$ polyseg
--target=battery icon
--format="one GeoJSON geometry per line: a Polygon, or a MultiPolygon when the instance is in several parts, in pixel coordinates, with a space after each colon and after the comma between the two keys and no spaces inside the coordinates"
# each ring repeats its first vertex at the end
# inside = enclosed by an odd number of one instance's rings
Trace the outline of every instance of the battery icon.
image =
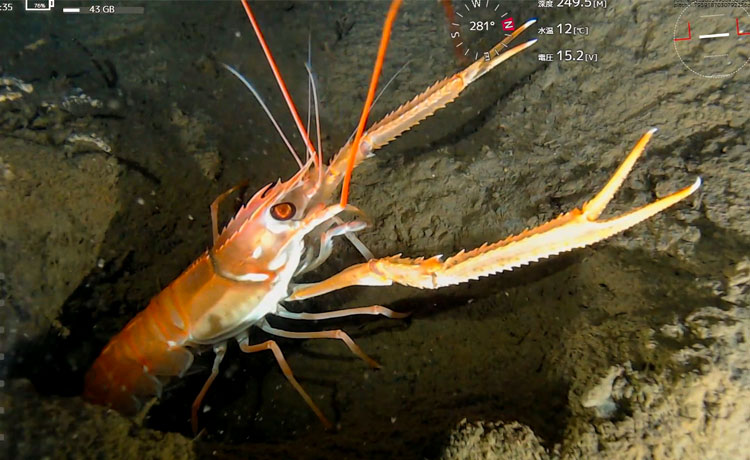
{"type": "Polygon", "coordinates": [[[25,7],[26,11],[50,11],[54,8],[55,0],[26,0],[25,7]]]}

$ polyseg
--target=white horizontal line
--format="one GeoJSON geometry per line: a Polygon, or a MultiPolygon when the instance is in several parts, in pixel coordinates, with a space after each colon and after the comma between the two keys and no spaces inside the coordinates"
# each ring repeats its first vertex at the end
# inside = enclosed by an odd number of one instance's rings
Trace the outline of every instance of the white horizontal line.
{"type": "Polygon", "coordinates": [[[699,39],[711,38],[728,37],[729,35],[729,33],[719,33],[721,34],[715,34],[701,35],[700,34],[699,39]]]}
{"type": "Polygon", "coordinates": [[[724,14],[716,14],[712,15],[704,15],[700,16],[703,18],[710,17],[715,17],[724,16],[724,14]]]}
{"type": "Polygon", "coordinates": [[[708,58],[721,57],[728,56],[728,54],[718,54],[716,55],[705,55],[704,58],[708,58]]]}
{"type": "Polygon", "coordinates": [[[63,12],[66,13],[80,13],[80,8],[78,7],[74,7],[76,8],[63,8],[63,12]]]}

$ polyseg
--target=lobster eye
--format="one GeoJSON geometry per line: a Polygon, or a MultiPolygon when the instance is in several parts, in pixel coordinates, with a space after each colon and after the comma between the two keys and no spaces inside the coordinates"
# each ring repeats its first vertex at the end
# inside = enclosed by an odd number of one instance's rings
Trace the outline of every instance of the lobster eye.
{"type": "Polygon", "coordinates": [[[285,221],[291,219],[294,215],[296,211],[295,205],[289,202],[284,202],[275,205],[270,209],[271,216],[277,220],[281,221],[285,221]]]}

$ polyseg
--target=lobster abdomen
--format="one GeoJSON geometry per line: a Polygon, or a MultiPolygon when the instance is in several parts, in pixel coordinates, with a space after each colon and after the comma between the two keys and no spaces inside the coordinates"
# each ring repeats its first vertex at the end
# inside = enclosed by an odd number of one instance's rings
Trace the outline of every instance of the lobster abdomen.
{"type": "MultiPolygon", "coordinates": [[[[274,285],[272,278],[266,283],[241,282],[230,280],[217,274],[207,253],[204,253],[177,278],[151,300],[148,306],[131,320],[120,333],[113,337],[98,357],[85,377],[84,398],[90,402],[111,407],[125,414],[135,414],[143,401],[155,395],[160,395],[162,384],[169,377],[182,376],[192,364],[194,354],[187,348],[216,343],[235,330],[246,328],[246,322],[266,313],[256,308],[274,285]]],[[[275,298],[266,303],[275,307],[275,298]]],[[[289,263],[290,270],[297,266],[293,263],[289,263]]]]}
{"type": "Polygon", "coordinates": [[[192,365],[193,355],[185,345],[189,335],[189,326],[174,301],[170,285],[150,301],[149,305],[127,324],[124,329],[110,340],[85,376],[84,397],[89,402],[110,407],[124,414],[131,415],[137,412],[143,401],[155,395],[160,395],[163,381],[172,376],[180,376],[192,365]]]}

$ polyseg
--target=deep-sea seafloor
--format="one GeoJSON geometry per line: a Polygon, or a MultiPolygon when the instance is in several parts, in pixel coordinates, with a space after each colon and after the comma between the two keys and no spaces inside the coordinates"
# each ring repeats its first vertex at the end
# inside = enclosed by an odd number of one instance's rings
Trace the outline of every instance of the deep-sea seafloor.
{"type": "MultiPolygon", "coordinates": [[[[285,110],[239,4],[221,2],[176,10],[169,4],[148,4],[147,15],[90,21],[83,37],[73,18],[61,28],[58,16],[23,18],[2,46],[2,95],[17,94],[0,102],[0,290],[4,362],[8,365],[0,400],[4,458],[195,458],[750,459],[750,257],[749,81],[747,68],[726,79],[704,79],[686,70],[672,50],[672,27],[679,11],[655,2],[618,1],[571,17],[590,26],[588,37],[548,37],[478,82],[457,101],[365,162],[354,174],[352,201],[372,218],[373,226],[360,237],[377,256],[450,254],[513,234],[582,204],[601,187],[639,137],[653,125],[660,129],[607,212],[615,215],[703,178],[704,186],[685,202],[606,242],[508,273],[442,291],[383,288],[348,289],[289,308],[318,311],[378,303],[414,313],[408,320],[361,318],[302,325],[278,320],[285,328],[343,328],[385,368],[371,371],[336,341],[279,341],[297,376],[338,429],[327,433],[282,376],[270,356],[244,356],[232,346],[201,413],[202,435],[191,438],[188,410],[210,367],[210,352],[198,357],[195,372],[167,387],[164,399],[137,422],[81,400],[82,376],[106,341],[210,243],[208,205],[218,193],[247,178],[250,192],[294,170],[294,163],[251,97],[219,63],[233,64],[252,79],[277,115],[285,110]],[[598,63],[540,63],[536,54],[576,45],[598,51],[598,63]]],[[[326,153],[343,144],[357,121],[387,4],[378,2],[259,2],[258,16],[292,90],[306,106],[307,39],[311,30],[313,62],[319,82],[326,153]]],[[[411,60],[377,102],[373,120],[457,68],[441,8],[436,2],[406,2],[397,21],[384,72],[385,79],[411,60]]],[[[311,279],[319,279],[359,260],[355,251],[338,241],[334,256],[311,279]]],[[[539,23],[560,21],[561,12],[550,12],[539,23]]],[[[517,18],[540,12],[515,11],[517,18]]]]}

